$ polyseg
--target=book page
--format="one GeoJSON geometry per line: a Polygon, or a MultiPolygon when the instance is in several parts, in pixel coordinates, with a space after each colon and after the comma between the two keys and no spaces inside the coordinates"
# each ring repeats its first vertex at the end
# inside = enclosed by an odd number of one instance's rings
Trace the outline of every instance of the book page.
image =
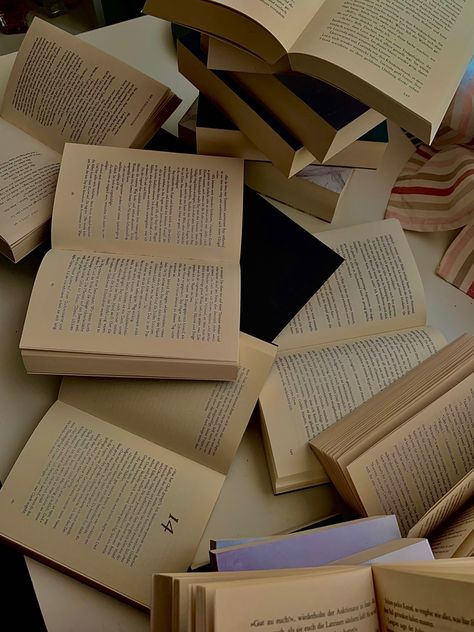
{"type": "Polygon", "coordinates": [[[406,534],[428,509],[432,506],[474,467],[474,428],[472,421],[474,414],[474,373],[456,386],[353,461],[347,469],[367,514],[394,513],[398,518],[402,535],[406,534]]]}
{"type": "Polygon", "coordinates": [[[429,0],[419,0],[415,3],[408,0],[332,0],[324,4],[289,52],[326,60],[352,73],[427,121],[439,124],[471,57],[474,38],[471,27],[474,21],[474,4],[469,0],[446,0],[440,3],[429,0]]]}
{"type": "Polygon", "coordinates": [[[336,632],[346,632],[350,630],[357,632],[376,632],[378,628],[377,614],[370,568],[349,569],[334,574],[323,568],[312,576],[293,577],[263,581],[251,581],[233,582],[227,586],[217,584],[211,585],[214,603],[214,614],[213,629],[223,632],[250,632],[256,629],[266,632],[292,632],[306,630],[330,629],[336,632]]]}
{"type": "Polygon", "coordinates": [[[324,285],[290,322],[275,341],[283,349],[305,346],[364,336],[399,329],[423,326],[426,320],[423,286],[411,251],[398,221],[385,220],[317,234],[318,239],[333,249],[344,258],[344,262],[324,285]]]}
{"type": "Polygon", "coordinates": [[[243,204],[243,161],[231,158],[220,158],[163,152],[67,144],[64,152],[54,205],[52,239],[54,248],[118,252],[124,253],[185,258],[239,261],[243,204]]]}
{"type": "Polygon", "coordinates": [[[445,341],[441,334],[432,329],[422,328],[347,341],[342,343],[305,348],[279,353],[259,399],[274,463],[279,476],[290,476],[298,473],[309,482],[322,476],[323,469],[307,444],[311,439],[442,347],[445,341]]]}
{"type": "Polygon", "coordinates": [[[0,236],[11,246],[20,239],[49,220],[51,216],[55,189],[61,158],[59,154],[7,122],[0,117],[0,133],[2,140],[0,147],[0,236]]]}
{"type": "Polygon", "coordinates": [[[56,151],[61,152],[65,142],[100,144],[120,147],[133,145],[136,138],[156,111],[159,105],[169,94],[168,88],[137,70],[68,33],[36,17],[26,35],[14,63],[1,108],[1,116],[56,151]]]}
{"type": "Polygon", "coordinates": [[[474,469],[472,469],[425,513],[422,517],[409,531],[408,537],[426,537],[441,525],[446,522],[450,522],[450,518],[470,499],[474,499],[474,469]]]}
{"type": "Polygon", "coordinates": [[[30,301],[20,346],[24,348],[99,354],[127,355],[149,357],[224,360],[238,357],[240,280],[238,264],[180,261],[170,259],[51,250],[44,258],[37,276],[30,301]]]}
{"type": "Polygon", "coordinates": [[[158,444],[223,473],[227,472],[251,415],[264,382],[270,370],[276,350],[274,346],[241,333],[239,349],[239,374],[234,382],[209,382],[205,381],[72,378],[63,379],[59,399],[158,444]]]}
{"type": "Polygon", "coordinates": [[[434,561],[430,564],[437,575],[431,577],[429,567],[417,573],[415,564],[408,568],[404,565],[396,565],[392,568],[377,565],[372,568],[378,609],[382,632],[393,632],[400,630],[423,632],[445,631],[454,632],[467,632],[472,629],[474,617],[474,607],[472,578],[466,577],[453,578],[446,567],[446,577],[443,577],[442,568],[434,561]]]}
{"type": "Polygon", "coordinates": [[[430,543],[434,554],[436,558],[451,558],[456,555],[467,556],[472,555],[474,551],[474,500],[471,499],[467,504],[444,525],[443,525],[430,536],[430,543]]]}
{"type": "Polygon", "coordinates": [[[13,468],[0,493],[0,534],[31,551],[149,607],[151,594],[151,573],[159,571],[185,571],[192,558],[224,480],[222,475],[63,403],[56,402],[37,427],[13,468]]]}

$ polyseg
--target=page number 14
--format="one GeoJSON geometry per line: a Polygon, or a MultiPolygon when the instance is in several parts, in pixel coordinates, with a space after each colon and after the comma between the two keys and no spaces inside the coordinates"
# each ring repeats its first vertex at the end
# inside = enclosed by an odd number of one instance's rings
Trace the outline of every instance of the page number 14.
{"type": "Polygon", "coordinates": [[[165,523],[161,523],[162,528],[163,526],[164,532],[168,532],[172,535],[174,533],[173,528],[173,522],[178,524],[179,520],[179,519],[175,517],[170,513],[168,519],[169,520],[165,523]]]}

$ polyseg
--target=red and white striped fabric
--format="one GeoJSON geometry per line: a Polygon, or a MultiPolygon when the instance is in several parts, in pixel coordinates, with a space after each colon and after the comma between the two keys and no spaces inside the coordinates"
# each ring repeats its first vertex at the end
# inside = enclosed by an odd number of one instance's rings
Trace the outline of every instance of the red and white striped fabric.
{"type": "Polygon", "coordinates": [[[474,222],[474,60],[472,60],[465,74],[445,116],[432,146],[421,145],[415,151],[395,183],[387,208],[386,217],[394,217],[399,219],[405,229],[430,232],[455,229],[474,222]]]}
{"type": "Polygon", "coordinates": [[[393,187],[386,211],[386,217],[397,218],[405,229],[425,232],[444,231],[465,227],[450,246],[438,268],[438,274],[469,295],[473,296],[474,271],[474,58],[469,66],[445,116],[432,146],[420,145],[414,152],[393,187]]]}
{"type": "Polygon", "coordinates": [[[470,225],[463,228],[454,240],[446,252],[438,267],[437,274],[467,294],[467,295],[474,299],[474,225],[470,225]]]}

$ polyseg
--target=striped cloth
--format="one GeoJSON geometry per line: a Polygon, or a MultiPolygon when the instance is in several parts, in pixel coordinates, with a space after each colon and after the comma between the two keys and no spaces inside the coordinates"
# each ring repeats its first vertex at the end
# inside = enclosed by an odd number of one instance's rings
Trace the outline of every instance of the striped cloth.
{"type": "Polygon", "coordinates": [[[474,58],[468,68],[453,99],[432,145],[428,146],[422,144],[417,147],[395,183],[387,207],[386,218],[397,218],[406,230],[432,232],[464,228],[449,247],[438,268],[438,274],[469,295],[473,297],[474,270],[474,58]]]}
{"type": "Polygon", "coordinates": [[[438,267],[437,274],[472,298],[474,298],[474,225],[470,225],[463,228],[447,250],[438,267]]]}

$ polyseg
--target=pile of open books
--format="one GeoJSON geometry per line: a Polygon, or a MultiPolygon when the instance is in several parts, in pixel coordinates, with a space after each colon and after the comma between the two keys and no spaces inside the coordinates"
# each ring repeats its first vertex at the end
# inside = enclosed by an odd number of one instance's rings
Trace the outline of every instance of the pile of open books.
{"type": "Polygon", "coordinates": [[[399,630],[466,630],[474,626],[472,560],[432,560],[474,555],[474,336],[465,335],[447,345],[443,334],[428,326],[422,280],[400,224],[392,219],[312,235],[257,194],[261,191],[329,221],[352,168],[377,168],[388,140],[386,116],[428,142],[432,139],[471,55],[473,3],[372,0],[148,0],[145,10],[196,29],[178,40],[178,67],[202,92],[180,124],[181,140],[155,132],[180,100],[165,86],[45,23],[34,21],[15,62],[1,110],[0,130],[8,142],[0,147],[0,251],[16,263],[51,235],[52,244],[37,273],[19,347],[27,372],[64,376],[57,400],[36,426],[0,492],[0,539],[138,607],[151,609],[157,632],[267,630],[271,632],[354,631],[399,630]],[[301,533],[214,542],[209,557],[217,573],[183,576],[193,559],[253,411],[259,415],[274,494],[327,484],[343,509],[326,517],[328,524],[301,533]],[[361,569],[352,566],[401,561],[417,563],[361,569]],[[386,29],[397,3],[402,20],[386,29]],[[447,65],[440,97],[432,98],[447,65]],[[342,515],[364,518],[341,523],[342,515]]]}
{"type": "Polygon", "coordinates": [[[183,122],[183,129],[193,132],[198,153],[239,156],[246,160],[245,182],[257,191],[326,220],[331,221],[337,200],[354,168],[376,168],[381,162],[388,139],[386,119],[391,119],[428,144],[432,141],[472,54],[472,36],[473,6],[468,3],[456,3],[448,17],[441,3],[422,2],[423,7],[393,6],[389,0],[379,2],[330,0],[291,2],[287,0],[147,0],[143,11],[189,28],[189,34],[179,36],[177,51],[179,70],[200,90],[200,96],[183,122]]]}

